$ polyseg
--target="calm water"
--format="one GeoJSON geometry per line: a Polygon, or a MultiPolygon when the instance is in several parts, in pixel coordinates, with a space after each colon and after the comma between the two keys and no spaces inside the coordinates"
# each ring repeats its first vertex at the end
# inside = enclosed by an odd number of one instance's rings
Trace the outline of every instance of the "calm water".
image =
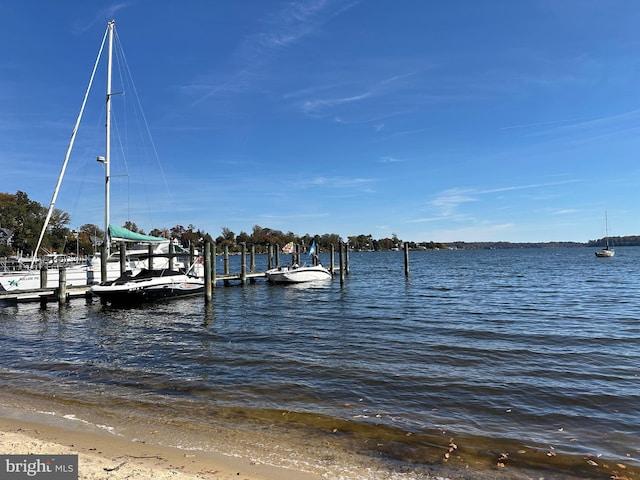
{"type": "MultiPolygon", "coordinates": [[[[42,312],[37,305],[0,306],[0,371],[6,404],[56,405],[60,415],[68,414],[133,435],[162,423],[174,427],[166,442],[190,448],[213,444],[212,428],[229,443],[234,429],[268,437],[268,430],[289,436],[325,441],[384,462],[391,471],[419,474],[444,463],[450,443],[456,443],[449,459],[525,468],[540,466],[568,471],[578,476],[601,475],[626,465],[625,474],[633,479],[640,460],[640,248],[619,248],[613,259],[597,259],[590,248],[410,252],[410,278],[404,276],[403,252],[350,254],[350,274],[342,287],[338,278],[328,283],[300,287],[260,283],[215,288],[213,306],[207,311],[200,297],[130,309],[114,309],[77,299],[60,311],[55,304],[42,312]]],[[[232,257],[232,271],[238,271],[238,257],[232,257]]],[[[258,269],[264,268],[264,257],[257,257],[258,269]]]]}

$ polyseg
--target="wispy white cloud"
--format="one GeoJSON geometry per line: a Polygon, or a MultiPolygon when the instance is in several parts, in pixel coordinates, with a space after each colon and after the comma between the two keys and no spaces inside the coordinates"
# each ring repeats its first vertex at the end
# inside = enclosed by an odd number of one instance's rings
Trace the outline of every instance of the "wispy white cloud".
{"type": "Polygon", "coordinates": [[[268,16],[264,23],[266,30],[247,35],[240,44],[236,52],[237,69],[229,73],[225,78],[205,77],[184,88],[183,90],[199,92],[200,98],[193,103],[199,103],[217,94],[242,91],[247,91],[255,85],[255,80],[258,76],[257,72],[272,60],[275,54],[295,45],[321,28],[325,22],[358,4],[359,0],[345,4],[334,0],[314,0],[312,1],[287,3],[285,8],[268,16]]]}
{"type": "MultiPolygon", "coordinates": [[[[374,83],[367,85],[361,85],[361,80],[356,83],[351,82],[342,84],[334,84],[332,88],[320,87],[315,93],[327,92],[320,98],[308,98],[314,91],[307,89],[306,91],[295,94],[290,94],[290,96],[301,96],[304,94],[305,98],[300,102],[302,109],[307,116],[324,116],[330,114],[335,109],[344,105],[359,103],[379,97],[397,90],[403,90],[407,88],[406,80],[417,75],[421,72],[413,71],[404,74],[388,76],[374,83]],[[341,93],[346,90],[360,90],[356,93],[344,94],[341,93]]],[[[384,126],[380,121],[381,116],[377,115],[375,120],[370,119],[367,121],[376,121],[376,129],[381,130],[381,125],[384,126]]],[[[391,100],[391,105],[397,104],[398,100],[391,100]]],[[[383,118],[390,114],[386,113],[383,118]]],[[[368,74],[365,78],[369,78],[368,74]]]]}
{"type": "Polygon", "coordinates": [[[305,182],[301,182],[302,185],[313,186],[326,186],[334,188],[348,188],[358,186],[370,185],[376,181],[374,179],[366,178],[356,178],[334,177],[325,177],[319,176],[305,182]]]}
{"type": "Polygon", "coordinates": [[[561,181],[520,185],[514,185],[487,189],[469,188],[454,188],[443,191],[428,203],[440,210],[442,216],[447,217],[456,214],[459,206],[466,203],[478,202],[483,195],[514,191],[529,190],[564,185],[571,183],[577,182],[577,180],[566,180],[561,181]]]}
{"type": "Polygon", "coordinates": [[[377,162],[382,163],[401,163],[405,161],[399,158],[392,156],[386,156],[384,157],[383,157],[377,162]]]}

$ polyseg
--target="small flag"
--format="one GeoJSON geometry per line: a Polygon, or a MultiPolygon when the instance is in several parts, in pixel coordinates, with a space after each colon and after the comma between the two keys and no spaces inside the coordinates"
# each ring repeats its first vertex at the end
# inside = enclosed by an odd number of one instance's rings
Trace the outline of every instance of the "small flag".
{"type": "Polygon", "coordinates": [[[282,252],[290,254],[294,252],[295,249],[294,242],[292,241],[283,246],[282,248],[282,252]]]}
{"type": "Polygon", "coordinates": [[[312,242],[309,253],[310,256],[315,255],[316,251],[316,247],[315,242],[316,241],[312,242]]]}

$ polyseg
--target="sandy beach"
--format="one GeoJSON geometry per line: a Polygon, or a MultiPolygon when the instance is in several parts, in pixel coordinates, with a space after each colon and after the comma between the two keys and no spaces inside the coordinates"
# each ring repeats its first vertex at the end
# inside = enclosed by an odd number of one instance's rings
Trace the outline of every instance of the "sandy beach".
{"type": "MultiPolygon", "coordinates": [[[[554,480],[601,479],[631,480],[637,478],[635,469],[613,468],[595,469],[587,474],[581,467],[571,473],[572,467],[553,471],[492,465],[460,457],[448,464],[433,465],[420,473],[397,469],[381,468],[372,457],[367,464],[356,455],[341,456],[339,450],[328,444],[319,451],[310,444],[298,443],[298,456],[302,455],[305,462],[275,465],[259,460],[261,454],[257,449],[254,459],[250,452],[220,453],[214,449],[185,449],[163,445],[159,431],[144,431],[135,439],[114,433],[95,424],[88,424],[33,410],[5,406],[0,407],[0,455],[78,455],[78,479],[83,480],[129,480],[168,479],[183,480],[204,479],[227,480],[233,479],[250,480],[402,480],[406,479],[439,480],[554,480]]],[[[275,443],[265,443],[264,437],[256,440],[261,446],[270,449],[276,448],[275,443]]]]}
{"type": "Polygon", "coordinates": [[[45,454],[49,455],[66,454],[77,454],[79,465],[79,479],[86,480],[119,479],[143,480],[154,479],[172,479],[176,480],[209,479],[275,480],[279,479],[304,480],[320,480],[320,475],[261,464],[246,458],[236,458],[209,452],[185,451],[153,444],[134,442],[108,434],[95,433],[61,428],[60,426],[33,423],[4,418],[0,418],[0,453],[5,454],[45,454]]]}

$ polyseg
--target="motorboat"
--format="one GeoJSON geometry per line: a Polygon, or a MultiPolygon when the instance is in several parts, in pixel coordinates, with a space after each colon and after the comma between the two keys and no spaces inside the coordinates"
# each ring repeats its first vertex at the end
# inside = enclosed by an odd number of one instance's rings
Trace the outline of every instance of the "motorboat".
{"type": "Polygon", "coordinates": [[[267,270],[265,273],[269,281],[276,283],[297,283],[317,281],[328,280],[332,278],[331,272],[326,268],[319,264],[310,266],[299,266],[296,264],[289,266],[283,266],[267,270]]]}
{"type": "Polygon", "coordinates": [[[202,294],[205,288],[205,282],[203,278],[187,272],[165,269],[142,269],[135,275],[130,270],[115,280],[103,282],[90,288],[90,292],[99,297],[103,302],[117,305],[126,304],[136,304],[180,297],[184,297],[202,294]]]}

